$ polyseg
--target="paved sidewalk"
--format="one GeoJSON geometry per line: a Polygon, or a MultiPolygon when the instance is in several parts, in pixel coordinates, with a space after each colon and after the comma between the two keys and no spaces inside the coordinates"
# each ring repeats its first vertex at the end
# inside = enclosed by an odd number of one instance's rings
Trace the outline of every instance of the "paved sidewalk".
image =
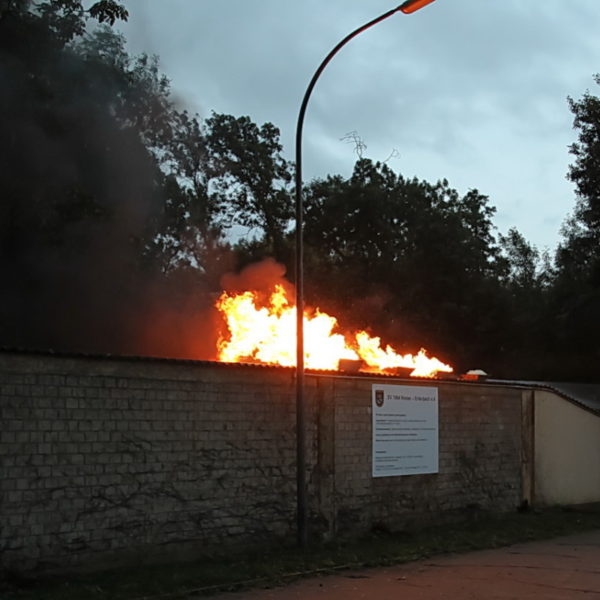
{"type": "Polygon", "coordinates": [[[600,599],[600,530],[546,541],[515,545],[506,548],[439,557],[392,567],[384,567],[300,580],[285,587],[221,594],[211,598],[221,600],[436,600],[543,599],[547,600],[600,599]]]}

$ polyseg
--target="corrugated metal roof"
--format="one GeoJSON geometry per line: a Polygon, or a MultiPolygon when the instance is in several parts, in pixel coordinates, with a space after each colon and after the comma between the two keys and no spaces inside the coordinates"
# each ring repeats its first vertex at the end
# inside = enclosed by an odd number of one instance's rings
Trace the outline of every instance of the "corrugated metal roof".
{"type": "Polygon", "coordinates": [[[490,380],[494,383],[509,385],[516,385],[548,390],[553,392],[570,401],[600,416],[600,384],[561,382],[531,381],[517,380],[490,380]]]}
{"type": "MultiPolygon", "coordinates": [[[[127,362],[145,362],[194,366],[206,366],[235,369],[292,370],[296,367],[290,367],[266,364],[245,362],[237,362],[231,363],[218,361],[160,357],[117,354],[108,354],[60,351],[55,351],[51,349],[28,349],[22,348],[0,347],[0,353],[7,354],[25,354],[37,356],[51,356],[67,358],[99,360],[111,360],[127,362]]],[[[335,370],[304,369],[307,374],[330,376],[347,376],[367,378],[387,378],[411,380],[419,380],[432,381],[428,378],[414,377],[406,377],[392,373],[350,372],[335,370]]]]}
{"type": "Polygon", "coordinates": [[[547,384],[562,395],[568,396],[577,402],[600,414],[600,384],[561,383],[552,383],[547,384]]]}
{"type": "MultiPolygon", "coordinates": [[[[454,376],[445,374],[438,379],[405,376],[393,374],[359,372],[355,373],[340,371],[306,369],[306,373],[310,375],[351,378],[381,378],[408,381],[435,382],[453,384],[477,385],[498,387],[502,386],[549,390],[574,403],[600,416],[600,384],[592,384],[513,380],[488,379],[476,380],[464,380],[454,376]]],[[[58,352],[53,350],[0,347],[0,353],[27,354],[31,355],[102,360],[133,361],[202,366],[237,369],[292,370],[295,368],[253,363],[228,363],[216,361],[127,355],[82,353],[76,352],[58,352]]]]}
{"type": "Polygon", "coordinates": [[[191,359],[160,357],[119,354],[99,353],[91,353],[68,351],[56,351],[52,349],[28,349],[22,348],[0,347],[0,353],[5,354],[25,354],[37,356],[52,356],[66,358],[101,360],[111,360],[127,362],[149,362],[171,364],[206,366],[220,366],[226,368],[237,368],[242,367],[264,369],[273,369],[292,368],[290,367],[281,367],[274,365],[269,365],[253,363],[227,363],[216,361],[191,359]]]}

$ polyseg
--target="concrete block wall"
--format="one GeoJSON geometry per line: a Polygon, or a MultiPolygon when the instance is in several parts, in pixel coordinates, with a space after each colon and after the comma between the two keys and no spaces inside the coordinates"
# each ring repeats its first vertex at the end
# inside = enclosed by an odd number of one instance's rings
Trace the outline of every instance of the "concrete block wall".
{"type": "Polygon", "coordinates": [[[435,474],[372,478],[372,448],[371,381],[340,379],[334,382],[335,410],[335,528],[338,533],[381,527],[385,529],[403,529],[455,517],[476,510],[506,511],[516,508],[522,500],[521,465],[522,460],[521,391],[516,389],[428,382],[411,384],[438,387],[439,409],[439,472],[435,474]]]}
{"type": "Polygon", "coordinates": [[[295,415],[292,402],[292,372],[283,370],[210,368],[153,361],[100,360],[0,354],[0,450],[2,474],[0,481],[0,554],[4,566],[51,568],[123,559],[124,554],[191,547],[198,551],[251,542],[264,542],[288,536],[295,523],[295,415]]]}
{"type": "MultiPolygon", "coordinates": [[[[199,363],[0,353],[0,566],[7,568],[67,569],[81,565],[102,566],[146,556],[233,549],[251,545],[295,541],[296,470],[294,370],[199,363]]],[[[310,526],[314,536],[358,535],[376,527],[396,529],[443,520],[448,515],[472,506],[501,511],[513,509],[521,500],[521,392],[517,389],[438,382],[440,425],[440,472],[435,475],[371,478],[371,379],[308,374],[306,384],[307,420],[307,477],[309,484],[310,526]]]]}
{"type": "Polygon", "coordinates": [[[545,390],[537,390],[535,394],[535,409],[534,414],[536,435],[535,440],[535,496],[536,504],[544,505],[593,503],[600,501],[600,470],[597,466],[600,462],[600,414],[580,404],[573,402],[566,402],[556,394],[545,390]]]}

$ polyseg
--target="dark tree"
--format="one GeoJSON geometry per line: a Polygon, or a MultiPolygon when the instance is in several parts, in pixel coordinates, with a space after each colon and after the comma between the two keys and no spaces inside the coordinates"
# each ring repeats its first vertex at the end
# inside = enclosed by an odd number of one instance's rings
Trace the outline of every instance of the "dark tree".
{"type": "Polygon", "coordinates": [[[284,239],[292,214],[292,202],[289,186],[292,177],[289,163],[283,158],[278,129],[269,122],[259,127],[247,117],[236,118],[230,115],[214,114],[206,122],[206,142],[215,189],[221,213],[220,220],[223,225],[238,225],[262,234],[263,245],[268,252],[280,260],[285,254],[284,239]]]}
{"type": "MultiPolygon", "coordinates": [[[[554,275],[549,293],[549,307],[545,324],[551,334],[549,363],[554,377],[597,380],[597,364],[600,357],[600,255],[600,99],[587,91],[580,100],[569,99],[569,105],[574,117],[574,128],[577,132],[578,140],[572,144],[570,150],[575,159],[569,170],[568,178],[575,183],[577,195],[574,211],[567,220],[562,230],[562,239],[556,251],[554,275]]],[[[600,77],[596,74],[595,82],[600,84],[600,77]]]]}
{"type": "Polygon", "coordinates": [[[497,327],[498,315],[502,308],[498,301],[499,250],[495,242],[491,218],[494,212],[486,197],[473,190],[462,197],[443,180],[434,185],[416,179],[406,180],[385,165],[362,159],[356,163],[352,178],[345,180],[338,176],[312,182],[306,190],[307,289],[312,298],[330,306],[354,326],[372,324],[374,331],[386,331],[389,340],[402,349],[416,351],[419,343],[471,367],[489,362],[502,336],[497,327]]]}
{"type": "Polygon", "coordinates": [[[133,59],[124,52],[124,39],[105,26],[84,34],[88,17],[107,24],[127,14],[119,2],[99,1],[85,11],[81,2],[58,0],[51,2],[3,2],[0,14],[0,114],[0,164],[2,169],[0,215],[0,275],[4,284],[0,303],[0,341],[1,345],[109,352],[157,353],[157,348],[147,349],[142,342],[155,298],[164,296],[150,252],[163,223],[167,187],[160,161],[170,129],[170,105],[167,79],[159,74],[156,60],[143,56],[133,59]]]}

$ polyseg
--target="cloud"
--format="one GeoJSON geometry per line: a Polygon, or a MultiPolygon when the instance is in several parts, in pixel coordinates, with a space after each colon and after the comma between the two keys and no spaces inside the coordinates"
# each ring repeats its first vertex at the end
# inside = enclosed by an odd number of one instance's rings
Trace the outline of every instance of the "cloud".
{"type": "MultiPolygon", "coordinates": [[[[600,62],[600,46],[595,25],[600,19],[600,2],[586,0],[568,4],[557,0],[524,1],[439,0],[413,15],[396,15],[350,42],[329,65],[315,89],[307,115],[305,130],[305,172],[307,177],[350,172],[356,155],[339,138],[355,129],[368,145],[367,156],[382,160],[395,148],[401,156],[391,166],[411,176],[446,177],[463,190],[476,186],[489,195],[504,220],[531,230],[537,244],[555,243],[561,218],[537,228],[540,203],[561,207],[565,216],[573,202],[572,190],[564,180],[568,158],[567,144],[574,140],[566,96],[578,97],[593,84],[592,75],[600,62]],[[514,211],[512,197],[524,197],[531,206],[514,211]],[[503,178],[511,172],[513,194],[503,178]]],[[[176,92],[194,109],[205,115],[211,110],[239,115],[248,114],[257,122],[271,121],[282,130],[282,140],[291,159],[298,108],[308,81],[325,55],[350,31],[391,8],[389,1],[331,0],[325,3],[312,0],[291,3],[278,0],[212,2],[191,0],[152,1],[130,0],[130,23],[124,27],[132,50],[157,52],[176,92]]]]}

